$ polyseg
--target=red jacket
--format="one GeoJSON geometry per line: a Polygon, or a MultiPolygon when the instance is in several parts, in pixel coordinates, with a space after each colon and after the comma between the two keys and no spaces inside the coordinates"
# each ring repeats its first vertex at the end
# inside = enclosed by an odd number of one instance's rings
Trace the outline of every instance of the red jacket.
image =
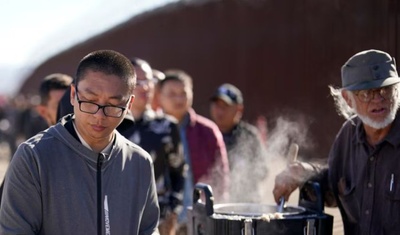
{"type": "Polygon", "coordinates": [[[186,135],[190,151],[190,155],[194,184],[201,182],[210,184],[214,192],[214,196],[221,201],[227,199],[227,195],[229,184],[229,166],[226,148],[223,139],[222,135],[216,124],[210,120],[200,115],[196,114],[194,110],[190,108],[189,113],[190,122],[186,128],[186,135]]]}

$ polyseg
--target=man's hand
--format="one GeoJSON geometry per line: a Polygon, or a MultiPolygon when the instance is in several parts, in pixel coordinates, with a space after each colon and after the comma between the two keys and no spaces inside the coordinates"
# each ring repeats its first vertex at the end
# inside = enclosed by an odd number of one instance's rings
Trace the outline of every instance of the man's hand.
{"type": "Polygon", "coordinates": [[[296,161],[296,162],[289,164],[285,170],[277,175],[275,179],[275,185],[273,191],[274,198],[277,204],[279,200],[282,195],[285,199],[285,201],[288,201],[291,194],[299,187],[304,184],[309,177],[313,172],[313,168],[306,163],[302,163],[296,161]]]}

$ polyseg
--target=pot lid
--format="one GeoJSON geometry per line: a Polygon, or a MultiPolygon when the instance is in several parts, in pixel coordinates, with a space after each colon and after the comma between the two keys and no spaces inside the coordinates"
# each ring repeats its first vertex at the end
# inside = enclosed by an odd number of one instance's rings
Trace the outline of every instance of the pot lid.
{"type": "MultiPolygon", "coordinates": [[[[218,204],[214,205],[214,213],[235,216],[233,215],[252,217],[260,217],[266,214],[272,214],[277,213],[277,205],[271,205],[252,203],[227,203],[225,204],[218,204]]],[[[282,213],[283,216],[300,214],[306,211],[304,207],[286,206],[282,213]]]]}

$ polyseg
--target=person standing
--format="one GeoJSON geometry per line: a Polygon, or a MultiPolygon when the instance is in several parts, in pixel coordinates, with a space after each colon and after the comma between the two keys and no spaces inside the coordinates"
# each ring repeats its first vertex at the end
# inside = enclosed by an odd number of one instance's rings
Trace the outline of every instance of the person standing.
{"type": "Polygon", "coordinates": [[[187,211],[187,207],[192,205],[193,199],[192,197],[194,185],[199,182],[208,183],[213,187],[215,198],[217,202],[227,198],[228,194],[229,180],[229,168],[226,150],[221,133],[215,123],[208,119],[196,113],[192,107],[193,97],[193,85],[191,77],[185,72],[181,70],[169,70],[165,72],[165,78],[159,82],[160,86],[160,103],[165,113],[171,115],[177,119],[179,123],[181,140],[183,145],[185,159],[187,167],[184,190],[183,204],[184,208],[178,219],[180,226],[180,230],[178,234],[186,234],[187,211]]]}
{"type": "Polygon", "coordinates": [[[135,69],[137,76],[137,87],[134,91],[135,101],[130,108],[135,123],[121,133],[134,143],[138,144],[152,156],[159,203],[161,213],[159,229],[161,235],[175,235],[177,216],[182,209],[182,198],[184,182],[184,170],[185,162],[183,156],[183,149],[180,140],[179,128],[175,119],[162,113],[156,112],[151,108],[151,102],[153,98],[154,90],[154,84],[152,71],[150,65],[144,60],[137,58],[132,58],[131,61],[135,69]]]}
{"type": "Polygon", "coordinates": [[[129,59],[116,51],[108,50],[99,50],[88,54],[79,63],[74,83],[71,87],[70,101],[74,108],[74,115],[67,115],[57,124],[31,138],[20,145],[11,162],[6,175],[3,198],[0,209],[0,234],[94,234],[143,235],[158,234],[157,228],[159,216],[159,210],[151,157],[148,153],[122,136],[116,130],[134,101],[133,91],[135,87],[136,75],[129,59]]]}
{"type": "Polygon", "coordinates": [[[242,92],[236,86],[226,83],[218,87],[210,100],[210,114],[211,118],[217,125],[223,136],[224,142],[227,149],[231,175],[230,182],[230,202],[261,202],[263,193],[262,190],[262,183],[265,179],[268,171],[267,166],[265,149],[264,144],[261,140],[260,134],[256,127],[242,120],[244,108],[243,97],[242,92]]]}
{"type": "Polygon", "coordinates": [[[400,228],[400,200],[400,182],[399,178],[400,160],[399,156],[400,130],[400,119],[398,110],[400,105],[399,92],[399,85],[400,79],[397,72],[395,61],[388,53],[378,50],[371,49],[354,54],[341,68],[342,88],[335,88],[330,86],[331,94],[334,98],[337,109],[341,115],[347,119],[339,131],[334,141],[329,154],[328,165],[319,166],[313,163],[297,162],[291,164],[281,173],[276,177],[273,192],[276,201],[283,197],[287,200],[292,192],[306,181],[310,179],[319,181],[325,193],[325,204],[332,206],[338,206],[342,216],[345,234],[357,235],[376,234],[400,234],[400,228]]]}
{"type": "Polygon", "coordinates": [[[21,123],[19,128],[23,128],[23,141],[31,137],[41,131],[46,129],[50,126],[56,124],[57,120],[56,116],[57,112],[58,104],[62,97],[69,87],[73,79],[68,75],[60,73],[54,73],[48,75],[42,79],[39,88],[39,94],[40,102],[29,107],[21,114],[21,123]]]}
{"type": "Polygon", "coordinates": [[[49,75],[45,77],[41,83],[39,90],[40,98],[40,104],[36,106],[36,110],[41,117],[46,121],[49,126],[56,124],[57,120],[57,115],[58,105],[62,97],[71,84],[73,80],[69,75],[59,73],[55,73],[49,75]]]}
{"type": "MultiPolygon", "coordinates": [[[[40,85],[39,90],[40,102],[35,108],[40,117],[29,115],[24,123],[26,123],[25,129],[28,129],[36,133],[41,131],[52,125],[56,124],[57,121],[56,116],[58,104],[65,92],[69,87],[73,79],[68,75],[59,73],[55,73],[47,76],[43,79],[40,85]],[[43,120],[45,121],[47,125],[44,125],[43,120]]],[[[4,184],[4,179],[0,186],[0,202],[1,200],[4,184]]],[[[17,149],[13,147],[13,153],[17,149]]],[[[26,136],[28,138],[34,135],[26,136]]]]}

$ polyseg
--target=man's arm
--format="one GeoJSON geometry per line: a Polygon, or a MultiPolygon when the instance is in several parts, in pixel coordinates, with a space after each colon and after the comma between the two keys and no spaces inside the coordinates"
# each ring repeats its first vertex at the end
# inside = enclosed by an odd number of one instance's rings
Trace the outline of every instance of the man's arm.
{"type": "Polygon", "coordinates": [[[157,227],[158,225],[160,214],[159,206],[158,202],[157,193],[154,176],[154,170],[151,161],[146,162],[148,172],[151,173],[147,175],[150,177],[148,187],[148,189],[142,188],[138,190],[147,190],[147,197],[146,204],[144,208],[143,213],[139,227],[139,235],[160,235],[157,227]]]}
{"type": "Polygon", "coordinates": [[[279,203],[279,199],[283,196],[287,202],[293,191],[302,186],[306,182],[310,180],[319,182],[324,192],[327,205],[335,205],[332,201],[333,198],[329,196],[326,192],[330,192],[329,188],[328,177],[328,169],[326,165],[322,165],[318,164],[305,162],[295,161],[287,166],[285,170],[276,176],[275,181],[275,185],[273,191],[274,198],[277,203],[279,203]]]}
{"type": "Polygon", "coordinates": [[[41,192],[38,169],[33,156],[34,155],[32,149],[25,144],[22,144],[16,152],[10,164],[6,174],[0,212],[0,234],[37,234],[41,228],[42,222],[42,207],[41,192]]]}

